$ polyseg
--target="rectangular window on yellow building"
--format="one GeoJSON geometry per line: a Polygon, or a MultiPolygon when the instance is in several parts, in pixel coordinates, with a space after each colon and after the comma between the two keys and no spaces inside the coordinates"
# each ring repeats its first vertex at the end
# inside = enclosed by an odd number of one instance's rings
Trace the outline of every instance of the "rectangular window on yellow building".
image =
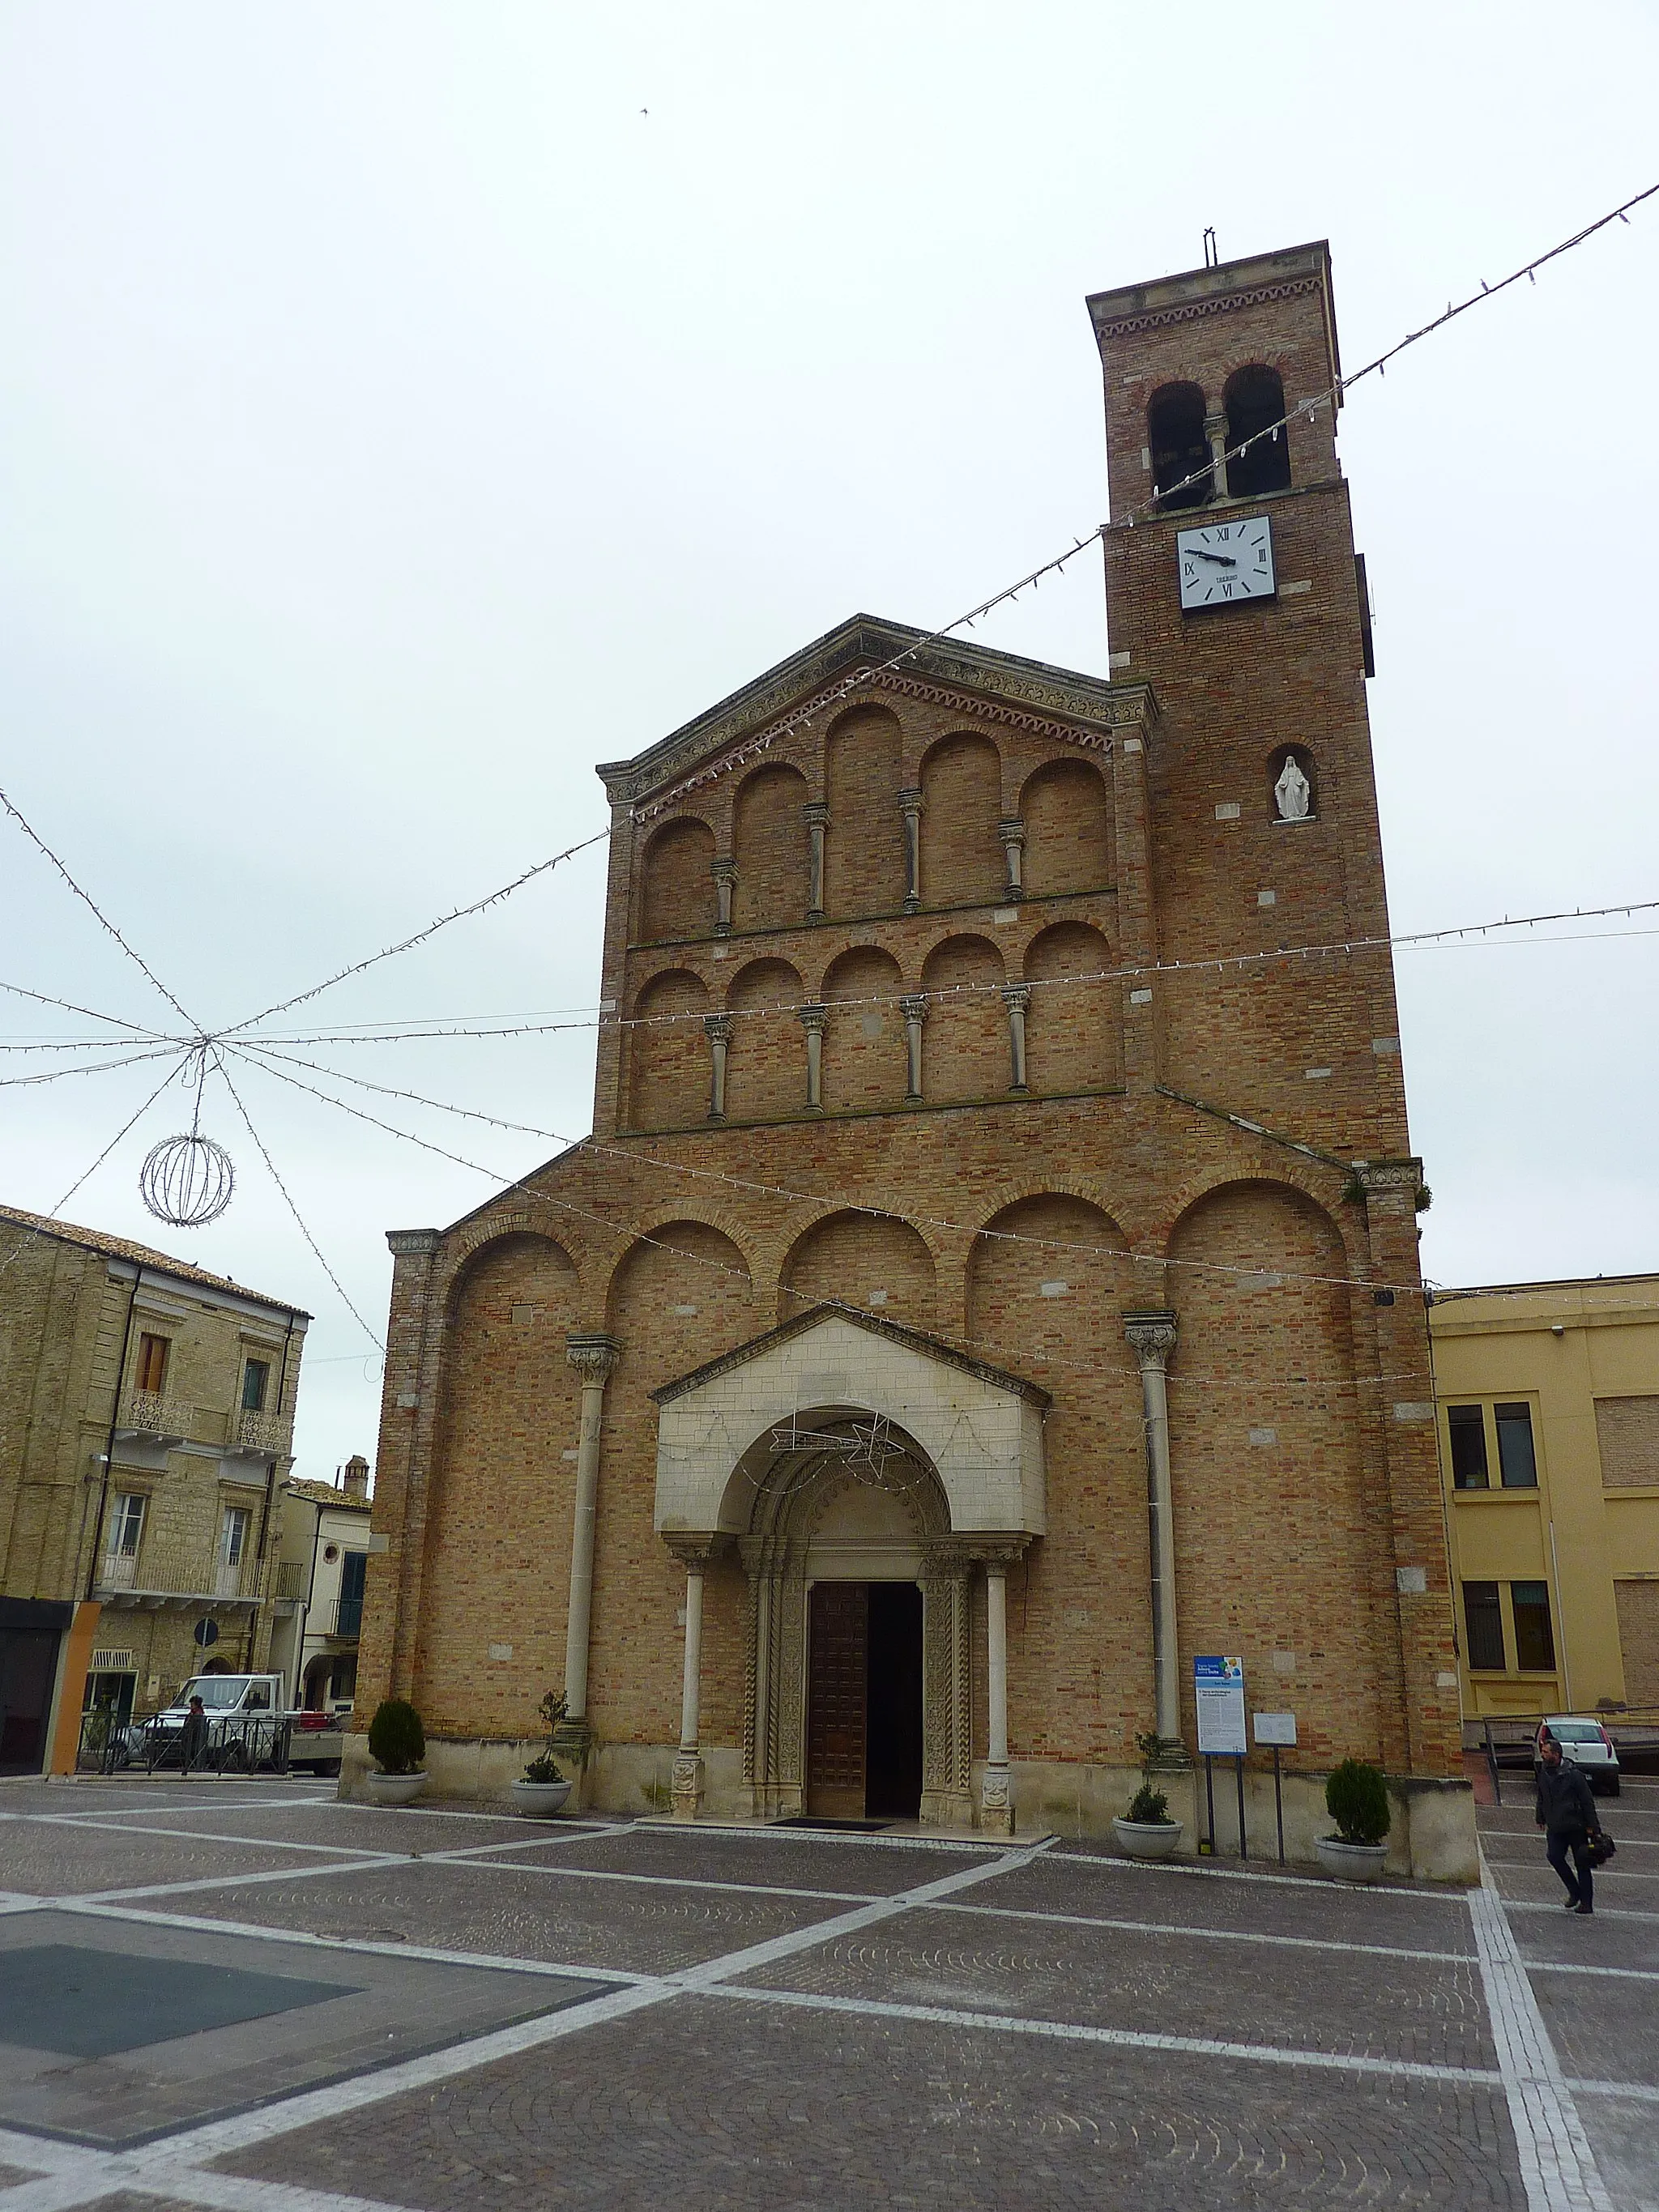
{"type": "Polygon", "coordinates": [[[1499,1587],[1496,1581],[1487,1582],[1465,1582],[1462,1586],[1467,1636],[1468,1664],[1472,1670],[1504,1671],[1505,1665],[1504,1644],[1499,1587]]]}
{"type": "Polygon", "coordinates": [[[1505,1488],[1535,1488],[1538,1481],[1529,1407],[1526,1402],[1497,1404],[1494,1408],[1502,1486],[1505,1488]]]}
{"type": "Polygon", "coordinates": [[[1515,1628],[1517,1670],[1522,1671],[1549,1672],[1554,1669],[1555,1662],[1547,1587],[1543,1580],[1512,1583],[1511,1599],[1515,1628]]]}
{"type": "Polygon", "coordinates": [[[1454,1486],[1458,1489],[1486,1488],[1489,1481],[1483,1407],[1477,1405],[1452,1406],[1447,1410],[1454,1486]]]}

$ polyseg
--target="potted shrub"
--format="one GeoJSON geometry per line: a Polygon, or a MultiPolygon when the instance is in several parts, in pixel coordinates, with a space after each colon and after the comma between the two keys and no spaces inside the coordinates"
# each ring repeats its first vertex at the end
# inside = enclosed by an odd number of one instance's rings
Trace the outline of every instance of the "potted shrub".
{"type": "MultiPolygon", "coordinates": [[[[1155,1787],[1144,1764],[1142,1782],[1125,1816],[1114,1816],[1113,1830],[1120,1847],[1129,1857],[1142,1860],[1166,1860],[1177,1850],[1182,1834],[1182,1824],[1170,1818],[1165,1792],[1155,1787]]],[[[1154,1734],[1136,1738],[1145,1762],[1149,1761],[1159,1748],[1159,1741],[1154,1734]]]]}
{"type": "Polygon", "coordinates": [[[420,1717],[412,1705],[402,1699],[383,1700],[373,1716],[368,1733],[368,1748],[377,1765],[366,1778],[366,1789],[372,1802],[384,1805],[403,1806],[411,1802],[422,1791],[428,1778],[422,1765],[425,1751],[425,1739],[420,1717]]]}
{"type": "Polygon", "coordinates": [[[514,1810],[532,1817],[545,1817],[561,1812],[569,1797],[573,1783],[563,1776],[553,1752],[556,1734],[567,1718],[568,1708],[565,1695],[550,1691],[542,1698],[538,1709],[546,1740],[543,1750],[526,1765],[522,1777],[509,1786],[514,1810]]]}
{"type": "Polygon", "coordinates": [[[1391,1826],[1391,1813],[1384,1777],[1377,1768],[1360,1760],[1347,1759],[1334,1770],[1326,1784],[1326,1808],[1337,1826],[1334,1834],[1316,1839],[1316,1856],[1327,1872],[1349,1881],[1373,1881],[1382,1873],[1387,1856],[1385,1839],[1391,1826]]]}

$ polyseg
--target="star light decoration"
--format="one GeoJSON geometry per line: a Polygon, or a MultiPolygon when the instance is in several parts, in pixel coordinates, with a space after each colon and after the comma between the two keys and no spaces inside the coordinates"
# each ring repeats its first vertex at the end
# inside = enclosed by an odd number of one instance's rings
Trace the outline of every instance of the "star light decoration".
{"type": "Polygon", "coordinates": [[[908,1447],[898,1438],[887,1415],[872,1413],[851,1422],[843,1431],[802,1428],[795,1416],[772,1429],[770,1441],[777,1452],[814,1452],[838,1460],[858,1481],[886,1488],[888,1468],[894,1460],[909,1462],[908,1447]]]}

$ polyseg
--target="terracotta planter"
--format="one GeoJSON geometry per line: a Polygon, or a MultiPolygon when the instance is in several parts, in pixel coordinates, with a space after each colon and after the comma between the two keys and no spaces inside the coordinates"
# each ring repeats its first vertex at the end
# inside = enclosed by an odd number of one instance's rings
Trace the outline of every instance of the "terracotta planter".
{"type": "Polygon", "coordinates": [[[395,1776],[377,1769],[368,1772],[365,1778],[366,1792],[371,1802],[384,1806],[405,1806],[419,1797],[429,1778],[424,1771],[395,1776]]]}
{"type": "Polygon", "coordinates": [[[1316,1839],[1316,1849],[1319,1862],[1328,1873],[1346,1881],[1364,1883],[1376,1881],[1383,1873],[1387,1855],[1387,1844],[1358,1844],[1344,1843],[1334,1837],[1322,1837],[1316,1839]]]}
{"type": "Polygon", "coordinates": [[[521,1815],[535,1818],[549,1817],[561,1812],[569,1798],[573,1784],[570,1780],[562,1778],[551,1783],[535,1783],[522,1779],[514,1780],[509,1787],[513,1809],[521,1815]]]}
{"type": "Polygon", "coordinates": [[[1111,1824],[1120,1848],[1131,1858],[1146,1861],[1168,1860],[1178,1849],[1183,1832],[1182,1824],[1177,1821],[1161,1823],[1142,1823],[1115,1816],[1111,1824]]]}

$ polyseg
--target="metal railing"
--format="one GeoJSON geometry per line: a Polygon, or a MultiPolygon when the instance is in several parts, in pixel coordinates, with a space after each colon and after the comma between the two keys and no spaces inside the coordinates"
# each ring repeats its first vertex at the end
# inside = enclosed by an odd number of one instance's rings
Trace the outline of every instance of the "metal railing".
{"type": "Polygon", "coordinates": [[[242,1409],[235,1414],[235,1442],[243,1449],[286,1455],[291,1446],[292,1415],[242,1409]]]}
{"type": "Polygon", "coordinates": [[[364,1603],[363,1596],[341,1597],[337,1601],[327,1633],[341,1638],[360,1637],[364,1603]]]}
{"type": "Polygon", "coordinates": [[[145,1540],[136,1554],[106,1553],[100,1564],[94,1589],[110,1594],[253,1601],[258,1597],[262,1564],[249,1553],[238,1563],[227,1562],[213,1550],[145,1540]]]}
{"type": "Polygon", "coordinates": [[[97,1709],[82,1714],[76,1771],[108,1775],[126,1771],[224,1774],[288,1771],[291,1723],[289,1715],[233,1715],[208,1718],[186,1742],[186,1727],[156,1716],[147,1721],[123,1723],[111,1711],[97,1709]]]}
{"type": "Polygon", "coordinates": [[[194,1432],[197,1412],[193,1405],[162,1393],[133,1389],[123,1403],[120,1425],[131,1431],[146,1433],[187,1436],[194,1432]]]}
{"type": "MultiPolygon", "coordinates": [[[[1492,1715],[1475,1723],[1465,1723],[1464,1747],[1483,1755],[1496,1802],[1502,1803],[1500,1770],[1532,1769],[1538,1730],[1548,1715],[1492,1715]],[[1471,1727],[1479,1731],[1473,1747],[1468,1741],[1471,1727]]],[[[1659,1760],[1659,1706],[1644,1706],[1584,1716],[1599,1721],[1605,1728],[1622,1762],[1635,1754],[1659,1760]]]]}
{"type": "Polygon", "coordinates": [[[276,1599],[293,1600],[303,1597],[306,1594],[309,1576],[309,1563],[303,1560],[280,1560],[276,1566],[273,1594],[276,1599]]]}

